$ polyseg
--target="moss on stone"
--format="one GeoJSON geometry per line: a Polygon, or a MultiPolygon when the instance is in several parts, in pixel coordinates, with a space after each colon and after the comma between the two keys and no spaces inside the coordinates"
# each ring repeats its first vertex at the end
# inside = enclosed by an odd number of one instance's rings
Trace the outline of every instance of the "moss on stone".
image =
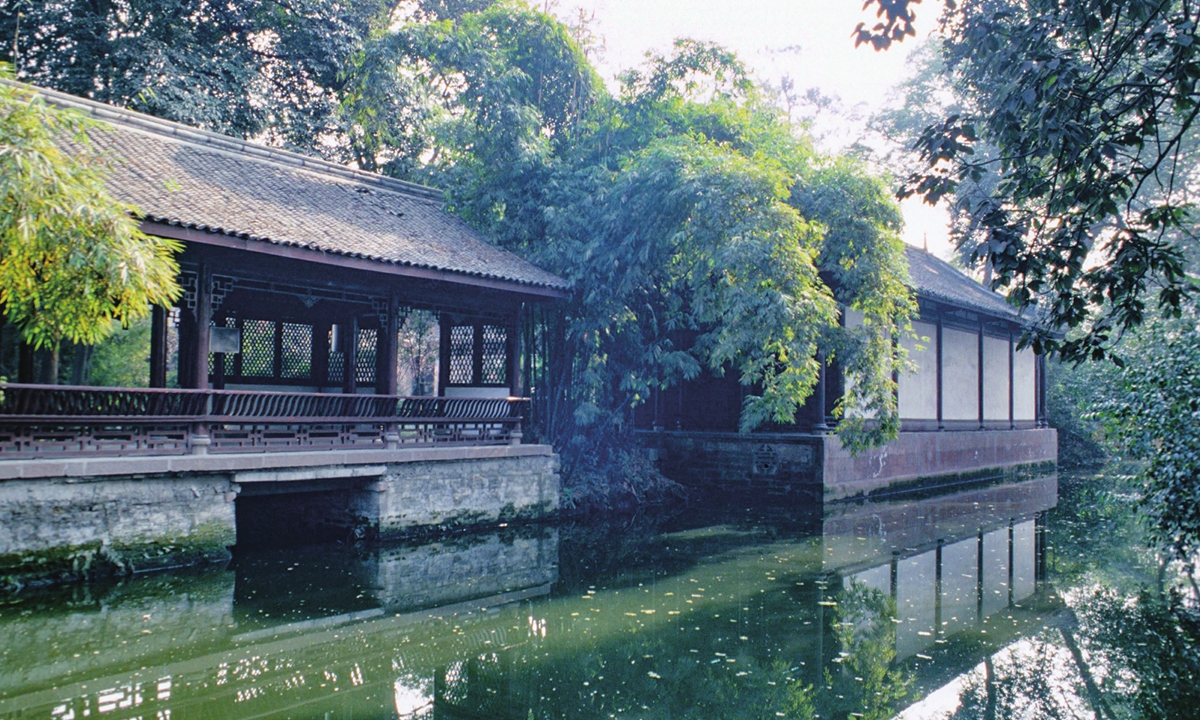
{"type": "Polygon", "coordinates": [[[124,575],[174,567],[227,561],[232,559],[228,547],[234,542],[234,530],[218,520],[198,524],[188,535],[154,538],[141,541],[125,541],[107,545],[97,541],[85,544],[63,546],[0,556],[0,590],[15,591],[25,587],[124,575]]]}
{"type": "Polygon", "coordinates": [[[1038,478],[1055,473],[1057,469],[1056,463],[1049,461],[1012,466],[980,469],[967,472],[915,478],[893,482],[885,488],[828,501],[833,503],[854,502],[875,498],[900,496],[908,498],[915,498],[943,493],[951,488],[964,487],[985,487],[990,485],[1012,483],[1038,478]]]}

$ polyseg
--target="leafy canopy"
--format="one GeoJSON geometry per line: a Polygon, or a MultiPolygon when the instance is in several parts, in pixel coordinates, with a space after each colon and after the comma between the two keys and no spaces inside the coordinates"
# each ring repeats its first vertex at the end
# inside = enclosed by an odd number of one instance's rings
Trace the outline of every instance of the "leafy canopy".
{"type": "MultiPolygon", "coordinates": [[[[853,446],[882,442],[898,430],[893,374],[904,361],[892,339],[905,331],[915,307],[905,284],[897,210],[880,183],[855,162],[819,155],[769,103],[734,54],[715,45],[687,40],[622,76],[619,93],[609,94],[577,40],[587,34],[515,0],[415,0],[344,5],[327,0],[214,4],[206,0],[134,0],[123,4],[65,2],[26,8],[17,45],[19,66],[35,82],[236,135],[260,138],[446,189],[450,208],[505,246],[568,278],[576,291],[536,342],[556,347],[534,370],[544,374],[539,392],[563,400],[550,438],[605,437],[628,428],[629,410],[660,389],[707,372],[732,373],[747,387],[742,428],[791,422],[817,382],[820,352],[848,372],[850,395],[841,406],[843,438],[853,446]],[[839,302],[865,314],[863,325],[847,330],[839,323],[839,302]]],[[[17,28],[11,9],[0,12],[0,34],[17,28]]]]}
{"type": "Polygon", "coordinates": [[[1120,350],[1135,360],[1111,375],[1104,397],[1096,403],[1094,417],[1102,422],[1109,440],[1124,456],[1144,463],[1134,478],[1140,492],[1140,506],[1148,522],[1151,540],[1187,559],[1200,549],[1200,485],[1195,481],[1200,474],[1200,318],[1190,307],[1178,318],[1153,318],[1120,350]]]}
{"type": "Polygon", "coordinates": [[[7,81],[12,72],[0,66],[0,303],[9,322],[20,328],[22,338],[36,347],[56,345],[61,340],[92,345],[112,332],[115,322],[126,324],[147,315],[152,304],[169,305],[180,293],[175,281],[178,268],[173,258],[180,247],[174,242],[141,234],[131,207],[115,201],[106,191],[104,159],[90,151],[87,133],[104,131],[76,112],[52,107],[26,90],[7,81]],[[60,142],[70,138],[75,148],[67,153],[60,142]]]}
{"type": "Polygon", "coordinates": [[[576,292],[558,320],[562,353],[545,371],[565,397],[557,438],[603,435],[626,428],[629,408],[705,369],[718,376],[731,371],[748,389],[741,428],[791,422],[818,380],[818,352],[838,361],[851,377],[850,394],[841,407],[843,438],[854,447],[881,442],[898,431],[893,374],[903,361],[891,338],[905,331],[914,306],[905,281],[897,210],[880,183],[853,162],[820,156],[765,100],[734,54],[711,44],[682,39],[668,56],[651,56],[644,66],[623,74],[618,95],[608,94],[567,27],[520,3],[503,3],[408,22],[364,51],[373,67],[388,66],[423,89],[427,162],[411,164],[409,177],[446,187],[452,208],[505,245],[569,279],[576,292]],[[840,327],[838,301],[863,312],[868,321],[851,331],[840,327]]]}
{"type": "MultiPolygon", "coordinates": [[[[991,173],[997,179],[975,194],[969,213],[984,242],[972,251],[994,269],[994,281],[1019,307],[1037,305],[1044,310],[1030,339],[1035,348],[1060,352],[1069,359],[1105,357],[1124,331],[1143,322],[1150,301],[1174,315],[1194,286],[1185,274],[1180,244],[1192,231],[1194,139],[1200,59],[1197,40],[1197,7],[1189,3],[1146,0],[994,0],[982,3],[948,4],[942,22],[943,62],[962,106],[928,125],[916,143],[925,167],[911,177],[905,193],[919,193],[933,203],[965,182],[976,183],[991,173]],[[1084,330],[1065,338],[1054,334],[1063,326],[1084,330]]],[[[911,31],[912,1],[876,2],[882,21],[859,38],[881,48],[911,31]]]]}

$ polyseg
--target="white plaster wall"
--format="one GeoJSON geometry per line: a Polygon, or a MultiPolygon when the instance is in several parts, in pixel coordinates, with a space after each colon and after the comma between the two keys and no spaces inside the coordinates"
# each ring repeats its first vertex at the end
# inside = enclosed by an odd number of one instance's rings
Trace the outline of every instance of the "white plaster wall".
{"type": "Polygon", "coordinates": [[[978,372],[979,368],[978,333],[948,328],[943,328],[943,419],[948,420],[978,420],[978,372]]]}
{"type": "Polygon", "coordinates": [[[1014,360],[1014,420],[1034,420],[1036,408],[1035,355],[1030,347],[1015,353],[1014,360]]]}
{"type": "Polygon", "coordinates": [[[936,419],[937,414],[936,325],[928,323],[914,322],[913,329],[918,338],[904,337],[900,343],[908,355],[908,361],[915,366],[915,372],[902,372],[899,379],[898,395],[900,418],[905,419],[936,419]]]}
{"type": "Polygon", "coordinates": [[[1009,340],[1004,338],[989,337],[985,335],[984,342],[984,408],[986,420],[1009,420],[1009,340]]]}

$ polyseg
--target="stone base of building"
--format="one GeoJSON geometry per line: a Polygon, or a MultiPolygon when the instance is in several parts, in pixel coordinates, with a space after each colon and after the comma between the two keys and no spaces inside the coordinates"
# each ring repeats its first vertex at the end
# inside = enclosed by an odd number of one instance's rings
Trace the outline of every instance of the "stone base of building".
{"type": "Polygon", "coordinates": [[[0,479],[0,588],[140,572],[199,563],[229,561],[234,544],[303,543],[326,539],[361,540],[438,532],[469,526],[538,519],[558,511],[560,488],[556,457],[547,445],[381,451],[287,453],[189,458],[187,469],[162,471],[163,458],[129,458],[97,464],[88,474],[71,475],[69,466],[51,461],[5,463],[6,478],[0,479]]]}
{"type": "Polygon", "coordinates": [[[667,477],[704,492],[770,502],[784,497],[815,504],[878,496],[885,493],[923,490],[1008,476],[1037,476],[1053,470],[1057,461],[1057,437],[1055,429],[944,432],[907,432],[883,447],[852,455],[834,435],[791,433],[748,434],[682,431],[646,431],[639,433],[641,441],[667,477]]]}

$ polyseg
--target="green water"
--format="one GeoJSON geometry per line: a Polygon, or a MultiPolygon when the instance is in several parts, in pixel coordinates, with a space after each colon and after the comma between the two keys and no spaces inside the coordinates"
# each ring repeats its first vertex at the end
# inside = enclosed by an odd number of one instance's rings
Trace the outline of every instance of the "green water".
{"type": "Polygon", "coordinates": [[[819,513],[799,508],[689,510],[605,524],[510,529],[427,544],[368,549],[329,547],[242,553],[229,568],[168,573],[25,594],[0,600],[0,718],[792,718],[1199,717],[1200,708],[1195,586],[1179,563],[1165,563],[1141,546],[1126,498],[1112,493],[1103,478],[1051,478],[909,500],[836,506],[819,513]]]}

